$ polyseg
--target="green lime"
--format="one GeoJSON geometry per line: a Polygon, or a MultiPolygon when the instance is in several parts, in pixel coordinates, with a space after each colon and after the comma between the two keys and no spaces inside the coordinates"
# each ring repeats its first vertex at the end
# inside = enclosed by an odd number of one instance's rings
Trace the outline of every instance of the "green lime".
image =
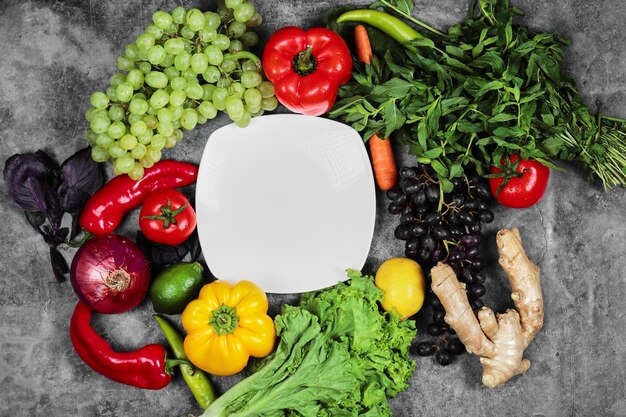
{"type": "Polygon", "coordinates": [[[182,313],[187,304],[198,296],[203,284],[203,280],[202,276],[203,268],[198,262],[192,263],[179,263],[168,267],[161,272],[153,281],[150,288],[150,296],[154,311],[158,313],[169,314],[177,314],[182,313]]]}

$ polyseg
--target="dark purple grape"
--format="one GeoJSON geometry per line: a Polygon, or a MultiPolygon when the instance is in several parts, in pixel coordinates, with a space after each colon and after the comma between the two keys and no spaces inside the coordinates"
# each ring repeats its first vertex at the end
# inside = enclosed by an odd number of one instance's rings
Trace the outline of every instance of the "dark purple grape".
{"type": "Polygon", "coordinates": [[[422,216],[426,215],[427,212],[428,214],[429,209],[428,207],[424,205],[425,206],[417,206],[415,210],[415,212],[418,216],[422,216]]]}
{"type": "Polygon", "coordinates": [[[463,236],[459,239],[459,243],[465,246],[466,247],[473,247],[478,245],[480,241],[480,235],[469,234],[463,236]]]}
{"type": "Polygon", "coordinates": [[[417,355],[425,357],[427,356],[431,356],[435,351],[435,344],[431,342],[421,342],[416,346],[416,350],[417,355]]]}
{"type": "Polygon", "coordinates": [[[409,181],[408,179],[404,185],[403,190],[407,195],[411,195],[419,191],[421,186],[419,182],[417,180],[411,179],[409,181]]]}
{"type": "Polygon", "coordinates": [[[480,222],[476,222],[467,226],[468,232],[475,234],[479,234],[481,231],[482,227],[480,222]]]}
{"type": "Polygon", "coordinates": [[[404,194],[403,194],[395,200],[394,201],[399,204],[401,204],[404,206],[409,202],[409,198],[404,194]]]}
{"type": "Polygon", "coordinates": [[[419,251],[417,250],[409,250],[405,248],[405,257],[407,258],[414,259],[418,258],[419,254],[419,251]]]}
{"type": "Polygon", "coordinates": [[[458,225],[459,221],[458,214],[459,213],[453,212],[452,213],[448,215],[447,220],[449,224],[454,225],[458,225]]]}
{"type": "Polygon", "coordinates": [[[434,202],[438,202],[440,197],[440,192],[439,185],[437,184],[430,184],[426,189],[426,194],[427,200],[434,203],[434,202]]]}
{"type": "Polygon", "coordinates": [[[492,222],[494,218],[494,215],[492,211],[486,209],[479,212],[479,217],[480,221],[487,224],[492,222]]]}
{"type": "Polygon", "coordinates": [[[414,208],[413,204],[409,201],[408,203],[403,209],[401,213],[402,215],[413,214],[414,214],[414,208]]]}
{"type": "Polygon", "coordinates": [[[480,258],[475,258],[477,259],[472,260],[472,265],[471,263],[472,270],[477,271],[482,271],[480,270],[484,269],[485,265],[484,261],[480,258]]]}
{"type": "Polygon", "coordinates": [[[416,238],[411,238],[406,242],[405,247],[405,249],[408,250],[417,252],[420,246],[420,239],[416,238]]]}
{"type": "Polygon", "coordinates": [[[444,260],[446,256],[446,252],[444,248],[440,246],[437,246],[432,252],[430,257],[430,261],[434,263],[436,263],[444,260]]]}
{"type": "Polygon", "coordinates": [[[410,227],[410,232],[411,236],[417,237],[421,237],[427,233],[427,228],[421,224],[417,223],[416,224],[412,224],[410,227]]]}
{"type": "Polygon", "coordinates": [[[453,355],[458,355],[466,352],[466,349],[462,342],[457,338],[452,338],[447,340],[444,350],[453,355]]]}
{"type": "Polygon", "coordinates": [[[455,190],[461,188],[464,184],[464,183],[463,179],[459,178],[452,178],[451,181],[455,190]]]}
{"type": "Polygon", "coordinates": [[[441,310],[435,310],[433,314],[432,321],[437,324],[445,324],[444,318],[446,314],[445,311],[441,310]]]}
{"type": "Polygon", "coordinates": [[[462,273],[460,275],[460,280],[465,283],[467,284],[471,284],[474,282],[474,278],[473,273],[470,268],[467,268],[467,267],[462,269],[462,273]]]}
{"type": "Polygon", "coordinates": [[[456,335],[456,333],[453,328],[449,327],[446,330],[449,335],[456,335]]]}
{"type": "Polygon", "coordinates": [[[458,215],[459,221],[461,224],[466,225],[470,225],[474,223],[474,219],[472,215],[469,212],[465,211],[461,211],[458,215]]]}
{"type": "Polygon", "coordinates": [[[477,299],[483,296],[486,292],[486,290],[485,286],[481,284],[476,283],[471,285],[470,285],[468,289],[467,290],[468,297],[473,299],[477,299]]]}
{"type": "Polygon", "coordinates": [[[422,247],[419,252],[418,258],[422,260],[425,261],[426,261],[430,258],[432,251],[422,247]]]}
{"type": "MultiPolygon", "coordinates": [[[[448,258],[448,262],[453,263],[458,263],[464,259],[465,257],[465,251],[463,247],[461,246],[455,246],[450,249],[448,258]]],[[[459,275],[458,273],[457,276],[459,275]]]]}
{"type": "Polygon", "coordinates": [[[416,167],[408,167],[404,166],[406,167],[401,167],[399,174],[401,178],[409,179],[413,179],[417,177],[418,173],[418,171],[416,167]]]}
{"type": "Polygon", "coordinates": [[[465,255],[465,259],[469,259],[470,260],[475,258],[480,255],[480,251],[479,247],[475,246],[467,249],[466,250],[465,255]]]}
{"type": "Polygon", "coordinates": [[[426,330],[429,335],[433,336],[437,336],[442,335],[445,331],[445,327],[439,324],[432,323],[427,326],[426,330]]]}
{"type": "Polygon", "coordinates": [[[424,217],[424,223],[427,225],[432,226],[437,225],[441,222],[442,218],[442,217],[441,213],[437,212],[431,212],[424,217]]]}
{"type": "Polygon", "coordinates": [[[486,201],[477,199],[476,209],[480,211],[481,210],[485,210],[489,208],[489,204],[486,201]]]}
{"type": "Polygon", "coordinates": [[[481,284],[483,284],[484,283],[486,279],[486,275],[481,271],[477,272],[476,272],[473,274],[475,282],[481,284]]]}
{"type": "Polygon", "coordinates": [[[405,206],[405,204],[401,204],[396,201],[394,201],[389,204],[388,209],[389,213],[395,215],[401,213],[405,206]]]}
{"type": "Polygon", "coordinates": [[[422,237],[422,242],[421,247],[426,250],[430,252],[434,250],[436,247],[436,241],[429,235],[424,235],[426,236],[422,237]]]}
{"type": "Polygon", "coordinates": [[[453,225],[455,226],[451,226],[449,229],[451,236],[459,238],[457,237],[459,237],[463,236],[465,232],[464,228],[465,227],[453,225]]]}
{"type": "Polygon", "coordinates": [[[470,199],[466,201],[463,207],[466,210],[470,210],[470,211],[475,209],[477,204],[475,199],[470,199]]]}
{"type": "Polygon", "coordinates": [[[465,201],[465,197],[463,194],[457,193],[452,195],[451,200],[452,203],[459,207],[463,205],[465,201]]]}
{"type": "Polygon", "coordinates": [[[452,361],[452,357],[450,353],[449,353],[444,350],[438,350],[435,356],[437,361],[441,366],[445,366],[449,365],[452,361]]]}
{"type": "Polygon", "coordinates": [[[427,200],[424,190],[420,190],[416,192],[413,196],[413,201],[416,206],[421,206],[425,204],[427,200]]]}
{"type": "Polygon", "coordinates": [[[410,236],[409,226],[404,224],[399,224],[395,229],[394,234],[397,239],[402,240],[408,240],[410,236]]]}
{"type": "Polygon", "coordinates": [[[471,309],[475,311],[483,307],[484,307],[484,303],[481,299],[477,299],[470,302],[471,309]]]}
{"type": "Polygon", "coordinates": [[[403,195],[404,195],[403,190],[398,187],[396,185],[396,187],[389,189],[386,193],[387,198],[393,201],[395,201],[403,195]]]}
{"type": "Polygon", "coordinates": [[[400,219],[400,223],[405,224],[413,224],[420,220],[419,219],[416,215],[412,213],[407,213],[409,214],[403,214],[400,219]]]}
{"type": "Polygon", "coordinates": [[[449,239],[451,236],[450,232],[447,227],[443,226],[436,226],[432,228],[431,233],[434,238],[441,241],[444,240],[449,239]]]}
{"type": "Polygon", "coordinates": [[[444,310],[443,306],[438,298],[434,295],[432,295],[430,299],[430,303],[431,307],[435,310],[444,310]]]}
{"type": "Polygon", "coordinates": [[[475,191],[477,196],[484,199],[488,199],[491,197],[491,193],[488,186],[486,184],[482,183],[477,183],[474,188],[474,192],[475,191]]]}

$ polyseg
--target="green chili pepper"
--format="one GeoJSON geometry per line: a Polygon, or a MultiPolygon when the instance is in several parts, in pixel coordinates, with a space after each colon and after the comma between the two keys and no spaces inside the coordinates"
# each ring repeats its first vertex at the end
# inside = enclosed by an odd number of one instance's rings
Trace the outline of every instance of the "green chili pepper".
{"type": "MultiPolygon", "coordinates": [[[[196,400],[202,409],[206,409],[217,397],[214,387],[206,374],[198,368],[182,364],[180,366],[182,376],[196,400]]],[[[157,322],[170,345],[174,358],[187,360],[183,346],[183,338],[171,323],[167,319],[155,313],[153,316],[157,322]]]]}
{"type": "Polygon", "coordinates": [[[402,44],[408,49],[412,51],[417,49],[409,43],[412,40],[425,37],[423,35],[399,19],[387,13],[371,9],[355,9],[344,13],[337,18],[337,23],[352,21],[366,23],[382,31],[398,42],[402,44]]]}

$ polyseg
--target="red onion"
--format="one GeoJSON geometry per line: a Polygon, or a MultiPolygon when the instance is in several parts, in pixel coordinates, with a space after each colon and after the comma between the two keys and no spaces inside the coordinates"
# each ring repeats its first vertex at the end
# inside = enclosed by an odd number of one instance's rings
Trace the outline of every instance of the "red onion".
{"type": "Polygon", "coordinates": [[[140,249],[131,239],[118,235],[111,234],[103,236],[93,237],[78,250],[73,259],[70,272],[70,276],[72,287],[79,298],[92,309],[101,313],[120,313],[128,311],[137,306],[147,297],[150,281],[150,267],[149,262],[140,249]]]}

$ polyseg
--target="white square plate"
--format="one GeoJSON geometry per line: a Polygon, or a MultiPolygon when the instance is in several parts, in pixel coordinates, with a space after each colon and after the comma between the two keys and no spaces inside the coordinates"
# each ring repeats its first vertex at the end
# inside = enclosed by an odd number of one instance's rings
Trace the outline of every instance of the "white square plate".
{"type": "Polygon", "coordinates": [[[323,118],[291,114],[278,114],[254,118],[246,129],[231,124],[216,130],[208,140],[201,160],[196,188],[197,227],[203,255],[212,274],[218,278],[233,282],[246,279],[256,283],[268,293],[300,293],[326,288],[346,279],[346,268],[361,269],[369,252],[374,229],[376,211],[374,181],[368,156],[359,133],[347,125],[323,118]]]}

